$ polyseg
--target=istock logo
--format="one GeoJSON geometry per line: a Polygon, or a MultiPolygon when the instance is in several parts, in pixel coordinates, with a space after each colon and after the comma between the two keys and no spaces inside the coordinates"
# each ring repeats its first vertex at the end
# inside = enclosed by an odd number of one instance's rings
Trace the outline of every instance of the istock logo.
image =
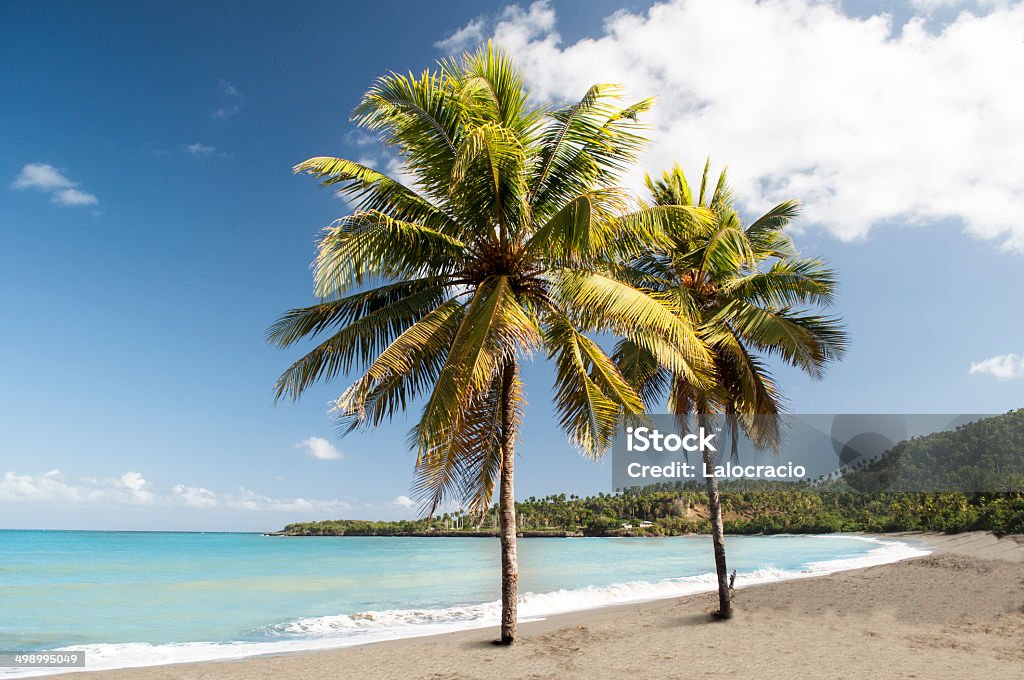
{"type": "Polygon", "coordinates": [[[683,450],[690,452],[701,451],[717,451],[713,442],[716,432],[708,432],[702,426],[697,433],[692,433],[681,436],[675,433],[663,434],[657,429],[645,427],[627,427],[626,431],[627,437],[627,451],[634,452],[656,451],[661,452],[676,452],[683,450]]]}
{"type": "Polygon", "coordinates": [[[775,482],[829,483],[831,488],[863,493],[900,492],[1018,493],[1024,484],[1024,457],[1006,437],[988,439],[976,434],[1015,416],[1011,414],[789,414],[784,417],[762,416],[739,420],[726,415],[649,413],[648,420],[618,430],[612,444],[611,489],[643,488],[652,484],[682,483],[713,478],[735,480],[768,480],[775,482]],[[776,432],[773,448],[751,439],[746,432],[776,432]]]}

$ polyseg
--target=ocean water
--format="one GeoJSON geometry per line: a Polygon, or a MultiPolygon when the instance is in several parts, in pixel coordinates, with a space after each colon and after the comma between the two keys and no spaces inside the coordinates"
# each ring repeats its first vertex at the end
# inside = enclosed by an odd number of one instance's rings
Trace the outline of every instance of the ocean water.
{"type": "MultiPolygon", "coordinates": [[[[258,534],[19,531],[0,531],[0,650],[85,649],[90,669],[150,665],[322,648],[496,624],[499,613],[499,552],[496,538],[266,537],[258,534]]],[[[523,539],[519,542],[521,619],[539,618],[556,613],[714,590],[715,586],[710,537],[632,538],[523,539]]],[[[926,554],[928,549],[902,541],[850,535],[728,537],[729,568],[738,570],[737,587],[785,579],[806,577],[926,554]]],[[[0,678],[41,674],[38,670],[0,669],[0,678]]]]}

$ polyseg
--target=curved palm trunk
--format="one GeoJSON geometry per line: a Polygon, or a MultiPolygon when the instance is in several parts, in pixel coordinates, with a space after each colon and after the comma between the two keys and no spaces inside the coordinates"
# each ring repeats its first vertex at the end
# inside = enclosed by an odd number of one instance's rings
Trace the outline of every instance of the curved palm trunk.
{"type": "Polygon", "coordinates": [[[501,405],[501,465],[499,487],[499,502],[500,536],[502,563],[502,600],[501,643],[512,644],[516,636],[517,622],[517,597],[518,583],[517,536],[514,489],[515,435],[515,422],[513,413],[512,398],[516,369],[515,362],[509,362],[503,367],[501,405]]]}
{"type": "MultiPolygon", "coordinates": [[[[724,527],[722,518],[720,496],[716,477],[713,475],[705,477],[706,486],[709,500],[709,511],[718,583],[719,603],[719,609],[715,616],[724,619],[728,619],[732,617],[731,597],[726,560],[724,538],[724,527]]],[[[703,453],[704,470],[713,471],[715,463],[712,451],[705,449],[703,453]]]]}

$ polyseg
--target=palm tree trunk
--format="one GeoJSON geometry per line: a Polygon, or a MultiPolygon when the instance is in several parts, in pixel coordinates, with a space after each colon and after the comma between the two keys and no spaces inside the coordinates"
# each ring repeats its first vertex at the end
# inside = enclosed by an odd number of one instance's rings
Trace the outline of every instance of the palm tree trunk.
{"type": "MultiPolygon", "coordinates": [[[[709,511],[718,583],[719,601],[719,609],[715,616],[724,619],[728,619],[732,617],[731,596],[729,586],[725,550],[724,529],[717,478],[713,474],[705,477],[709,503],[709,511]]],[[[705,471],[714,471],[715,461],[712,451],[705,449],[703,453],[703,459],[705,471]]]]}
{"type": "Polygon", "coordinates": [[[517,619],[518,564],[517,559],[517,535],[514,487],[515,439],[515,423],[513,411],[512,398],[517,366],[511,360],[503,367],[501,405],[501,467],[499,485],[499,502],[500,536],[502,563],[502,605],[501,644],[513,644],[516,635],[517,619]]]}

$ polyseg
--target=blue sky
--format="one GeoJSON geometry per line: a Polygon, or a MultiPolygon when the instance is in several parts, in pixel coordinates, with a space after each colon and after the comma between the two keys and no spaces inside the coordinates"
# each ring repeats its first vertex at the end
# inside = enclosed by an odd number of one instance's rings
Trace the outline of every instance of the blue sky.
{"type": "MultiPolygon", "coordinates": [[[[944,2],[899,6],[886,29],[877,27],[878,7],[729,2],[678,4],[649,8],[651,3],[540,3],[509,10],[504,3],[307,3],[5,2],[0,7],[0,294],[5,320],[0,342],[0,528],[260,529],[314,517],[401,517],[415,514],[404,505],[414,460],[404,443],[409,421],[337,441],[326,407],[346,382],[313,388],[298,405],[272,403],[273,380],[296,355],[265,346],[262,333],[283,309],[312,302],[309,265],[317,230],[345,212],[345,205],[289,167],[311,155],[337,155],[387,164],[388,156],[349,125],[347,116],[373,78],[388,70],[421,70],[448,51],[494,34],[520,57],[538,95],[556,100],[583,92],[576,83],[622,79],[634,93],[659,96],[650,168],[677,158],[694,171],[707,153],[730,165],[745,205],[755,211],[785,193],[808,203],[798,240],[803,249],[830,259],[842,282],[837,308],[853,337],[850,354],[819,383],[783,369],[777,373],[795,412],[999,412],[1024,405],[1022,249],[1019,129],[1002,123],[1024,113],[1019,95],[972,75],[992,71],[984,57],[957,59],[972,42],[985,39],[1019,63],[1024,12],[1018,3],[977,9],[966,18],[944,2]],[[865,111],[853,119],[836,118],[822,74],[792,69],[789,111],[739,115],[762,100],[757,89],[772,78],[754,46],[740,59],[702,52],[698,39],[670,67],[653,68],[642,51],[661,44],[672,55],[671,24],[743,20],[770,25],[787,47],[771,67],[807,63],[797,48],[816,32],[850,40],[872,82],[896,72],[911,78],[954,62],[946,77],[971,79],[961,102],[905,87],[900,110],[871,105],[871,97],[889,98],[868,86],[859,95],[865,111]],[[981,123],[961,119],[975,107],[987,112],[981,123]],[[731,76],[748,89],[719,88],[731,76]],[[871,150],[880,137],[892,153],[871,150]],[[681,91],[702,105],[686,105],[681,91]]],[[[608,466],[586,462],[563,442],[550,413],[550,368],[539,362],[526,368],[528,410],[517,471],[519,496],[609,490],[608,466]]]]}

